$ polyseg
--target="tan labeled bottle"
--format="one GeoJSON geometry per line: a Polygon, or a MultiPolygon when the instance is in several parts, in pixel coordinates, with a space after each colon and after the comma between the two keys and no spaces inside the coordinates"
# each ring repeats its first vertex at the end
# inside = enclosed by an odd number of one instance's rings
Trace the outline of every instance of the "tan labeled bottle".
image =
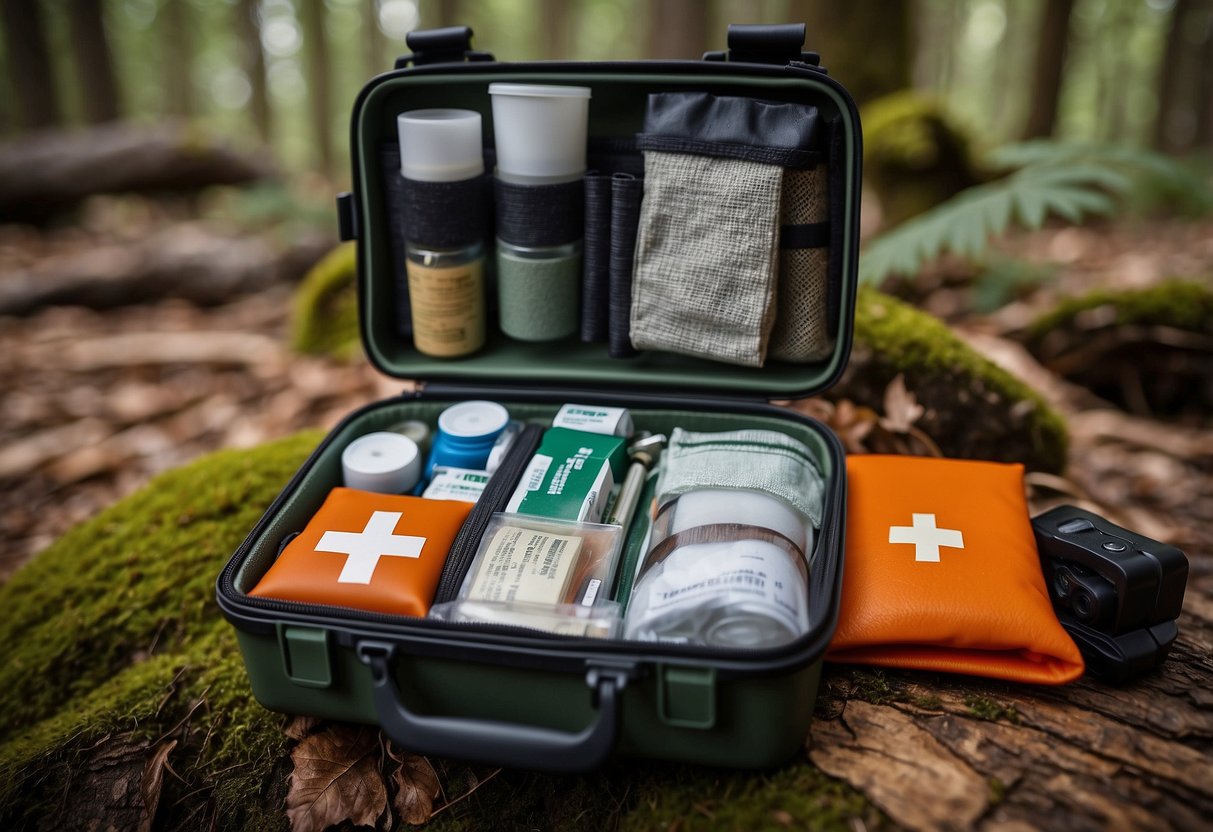
{"type": "Polygon", "coordinates": [[[409,243],[406,248],[408,285],[412,313],[414,345],[418,351],[430,356],[444,358],[468,355],[484,347],[486,327],[483,244],[479,243],[461,250],[431,250],[409,243]]]}
{"type": "Polygon", "coordinates": [[[483,213],[483,190],[475,185],[484,174],[481,115],[473,110],[429,109],[400,113],[397,120],[401,157],[401,172],[413,194],[406,209],[406,268],[414,347],[424,355],[439,358],[456,358],[473,354],[485,345],[486,331],[483,226],[477,218],[483,213]]]}

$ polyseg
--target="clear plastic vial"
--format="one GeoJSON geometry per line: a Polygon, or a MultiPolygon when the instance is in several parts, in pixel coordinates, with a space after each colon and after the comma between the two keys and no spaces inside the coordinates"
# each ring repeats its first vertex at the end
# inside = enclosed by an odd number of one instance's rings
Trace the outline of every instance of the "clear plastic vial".
{"type": "Polygon", "coordinates": [[[481,242],[455,250],[437,250],[410,243],[406,247],[406,266],[413,327],[414,345],[419,352],[434,357],[445,358],[469,355],[482,348],[486,337],[484,270],[484,247],[481,242]]]}

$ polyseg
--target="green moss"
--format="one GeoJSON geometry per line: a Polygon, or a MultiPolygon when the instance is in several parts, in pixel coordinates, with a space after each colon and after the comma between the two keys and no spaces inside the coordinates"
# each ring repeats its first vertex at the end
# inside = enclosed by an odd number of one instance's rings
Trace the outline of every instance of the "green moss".
{"type": "Polygon", "coordinates": [[[864,107],[862,113],[864,136],[864,174],[879,196],[885,225],[894,225],[940,203],[966,188],[979,183],[983,178],[976,160],[976,141],[970,131],[960,124],[939,99],[913,91],[903,91],[877,99],[864,107]]]}
{"type": "Polygon", "coordinates": [[[869,389],[861,390],[866,403],[878,406],[885,386],[898,374],[905,374],[907,386],[918,394],[919,401],[932,410],[935,430],[926,429],[949,456],[994,458],[1022,462],[1031,469],[1058,471],[1064,467],[1068,442],[1064,420],[1035,391],[964,344],[939,320],[866,286],[859,292],[855,324],[855,344],[871,358],[869,389]],[[937,403],[928,399],[937,394],[937,403]]]}
{"type": "MultiPolygon", "coordinates": [[[[214,604],[214,581],[227,559],[321,436],[311,431],[252,451],[224,451],[157,478],[141,491],[70,531],[0,588],[0,634],[9,650],[0,674],[0,827],[22,827],[24,820],[53,813],[76,778],[87,775],[85,762],[104,738],[129,735],[129,742],[153,742],[170,735],[181,740],[170,761],[182,779],[165,778],[166,794],[194,792],[209,799],[226,826],[263,828],[264,793],[279,788],[285,743],[280,718],[253,701],[232,631],[214,604]]],[[[167,826],[191,824],[165,799],[167,826]]],[[[277,822],[281,815],[276,804],[267,819],[277,822]]]]}
{"type": "Polygon", "coordinates": [[[974,694],[965,695],[965,705],[974,716],[987,721],[994,721],[1005,720],[1014,724],[1019,724],[1021,718],[1013,705],[1005,705],[989,698],[974,694]]]}
{"type": "Polygon", "coordinates": [[[1105,326],[1137,325],[1150,326],[1166,326],[1199,333],[1213,333],[1213,289],[1209,285],[1191,281],[1172,280],[1148,288],[1127,290],[1097,289],[1083,295],[1063,301],[1055,308],[1039,317],[1028,326],[1027,335],[1029,341],[1035,341],[1057,329],[1070,327],[1081,315],[1094,316],[1105,326]]]}
{"type": "Polygon", "coordinates": [[[345,243],[329,253],[308,272],[296,294],[292,320],[292,346],[301,353],[333,355],[340,358],[349,358],[357,354],[359,348],[357,297],[355,292],[356,274],[356,250],[353,243],[345,243]]]}
{"type": "Polygon", "coordinates": [[[1000,805],[1005,798],[1006,792],[1006,785],[997,777],[991,777],[988,782],[989,792],[989,806],[992,808],[1000,805]]]}

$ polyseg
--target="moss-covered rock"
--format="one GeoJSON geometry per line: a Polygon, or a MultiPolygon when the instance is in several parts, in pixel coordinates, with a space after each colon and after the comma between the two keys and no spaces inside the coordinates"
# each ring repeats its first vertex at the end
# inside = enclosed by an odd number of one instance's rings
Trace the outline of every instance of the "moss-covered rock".
{"type": "MultiPolygon", "coordinates": [[[[253,699],[234,635],[213,601],[215,579],[228,557],[320,437],[309,433],[249,451],[225,451],[158,478],[144,489],[69,532],[0,588],[0,633],[7,648],[0,683],[0,829],[29,828],[134,827],[129,801],[139,801],[141,772],[156,750],[170,746],[156,828],[286,829],[284,801],[291,764],[283,716],[262,709],[253,699]]],[[[471,793],[448,807],[429,825],[434,829],[647,829],[677,825],[684,829],[847,828],[854,817],[876,829],[885,819],[854,790],[821,774],[803,755],[776,773],[740,773],[622,760],[591,776],[557,776],[505,770],[484,783],[486,771],[437,761],[449,800],[471,793]]]]}
{"type": "Polygon", "coordinates": [[[1199,282],[1172,280],[1144,289],[1099,289],[1063,301],[1030,324],[1023,335],[1027,346],[1044,365],[1070,380],[1088,387],[1100,396],[1142,415],[1175,417],[1201,426],[1213,418],[1213,281],[1199,282]]]}
{"type": "Polygon", "coordinates": [[[864,136],[864,175],[879,197],[885,226],[895,225],[944,201],[964,189],[979,183],[985,178],[978,165],[975,139],[947,110],[937,98],[907,90],[877,99],[862,109],[864,136]]]}
{"type": "Polygon", "coordinates": [[[1030,469],[1056,472],[1065,469],[1067,437],[1064,421],[1036,392],[965,345],[941,321],[876,290],[865,288],[859,293],[855,326],[855,344],[850,364],[840,384],[830,394],[880,409],[886,387],[899,374],[904,374],[907,386],[927,410],[917,423],[948,456],[1022,462],[1030,469]]]}
{"type": "Polygon", "coordinates": [[[357,355],[360,348],[356,286],[356,251],[354,243],[345,243],[335,249],[318,262],[306,275],[296,294],[291,326],[291,341],[294,348],[303,354],[324,354],[346,359],[357,355]]]}

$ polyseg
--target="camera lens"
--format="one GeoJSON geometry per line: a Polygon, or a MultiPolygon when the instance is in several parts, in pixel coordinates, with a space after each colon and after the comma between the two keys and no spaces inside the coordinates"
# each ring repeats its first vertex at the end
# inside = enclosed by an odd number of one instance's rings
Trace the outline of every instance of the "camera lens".
{"type": "Polygon", "coordinates": [[[1084,588],[1081,588],[1073,594],[1072,605],[1073,611],[1080,620],[1089,621],[1093,619],[1095,614],[1095,600],[1091,593],[1084,588]]]}
{"type": "Polygon", "coordinates": [[[1064,600],[1069,598],[1073,589],[1074,583],[1072,573],[1067,569],[1063,567],[1058,567],[1055,572],[1054,581],[1055,592],[1060,599],[1064,600]]]}

